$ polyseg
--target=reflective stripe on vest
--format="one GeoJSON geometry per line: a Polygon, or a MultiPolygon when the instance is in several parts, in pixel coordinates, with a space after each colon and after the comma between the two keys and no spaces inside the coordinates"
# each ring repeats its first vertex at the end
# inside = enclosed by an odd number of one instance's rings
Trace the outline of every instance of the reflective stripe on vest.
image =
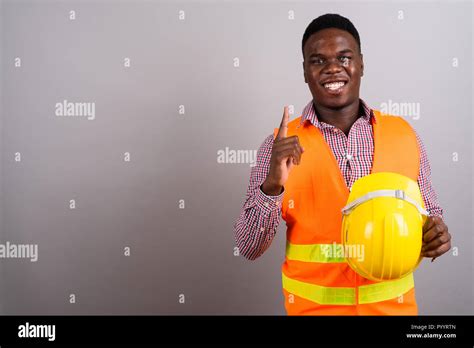
{"type": "MultiPolygon", "coordinates": [[[[356,305],[355,288],[327,287],[295,280],[288,277],[282,272],[282,284],[284,289],[288,292],[299,297],[324,305],[356,305]]],[[[414,283],[413,274],[411,273],[407,276],[397,280],[381,282],[363,286],[359,286],[358,304],[362,304],[373,303],[392,299],[402,295],[414,287],[414,283]]]]}
{"type": "Polygon", "coordinates": [[[334,243],[335,244],[293,244],[287,241],[286,248],[286,257],[291,260],[308,262],[331,263],[339,263],[346,262],[344,256],[339,255],[344,255],[343,250],[343,245],[334,243]]]}
{"type": "Polygon", "coordinates": [[[402,295],[414,287],[413,273],[410,274],[401,279],[371,284],[369,285],[359,286],[359,302],[360,304],[377,302],[392,299],[402,295]]]}
{"type": "Polygon", "coordinates": [[[355,288],[332,287],[328,287],[302,282],[288,277],[282,272],[282,285],[285,290],[292,294],[300,297],[320,304],[349,305],[355,304],[355,288]]]}

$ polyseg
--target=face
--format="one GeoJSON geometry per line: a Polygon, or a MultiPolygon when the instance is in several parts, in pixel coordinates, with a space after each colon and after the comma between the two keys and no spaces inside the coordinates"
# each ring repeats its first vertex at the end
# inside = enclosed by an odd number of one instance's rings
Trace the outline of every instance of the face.
{"type": "Polygon", "coordinates": [[[317,106],[321,106],[332,109],[340,109],[359,101],[360,82],[364,67],[362,54],[359,51],[357,43],[354,37],[346,31],[334,28],[328,28],[311,35],[305,44],[304,49],[304,60],[303,64],[305,81],[308,85],[313,97],[314,102],[317,106]]]}

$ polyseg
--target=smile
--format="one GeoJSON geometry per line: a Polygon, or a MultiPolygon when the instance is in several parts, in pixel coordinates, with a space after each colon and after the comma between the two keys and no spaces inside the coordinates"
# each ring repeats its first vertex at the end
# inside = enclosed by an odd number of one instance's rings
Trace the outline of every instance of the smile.
{"type": "Polygon", "coordinates": [[[335,95],[342,93],[343,89],[347,83],[348,82],[343,81],[339,81],[337,82],[332,82],[324,83],[323,86],[328,93],[335,95]]]}

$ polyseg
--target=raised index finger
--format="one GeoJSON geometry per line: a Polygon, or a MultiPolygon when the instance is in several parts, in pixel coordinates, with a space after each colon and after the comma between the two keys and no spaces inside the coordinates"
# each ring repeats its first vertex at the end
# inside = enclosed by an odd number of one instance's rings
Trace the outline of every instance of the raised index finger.
{"type": "Polygon", "coordinates": [[[286,138],[289,119],[288,108],[286,105],[284,108],[284,111],[282,119],[276,139],[281,139],[286,138]]]}

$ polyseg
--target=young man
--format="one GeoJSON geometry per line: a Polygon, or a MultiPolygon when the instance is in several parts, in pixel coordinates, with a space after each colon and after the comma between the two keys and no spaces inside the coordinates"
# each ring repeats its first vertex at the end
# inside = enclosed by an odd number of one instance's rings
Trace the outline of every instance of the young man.
{"type": "Polygon", "coordinates": [[[416,132],[401,117],[385,116],[370,108],[359,96],[360,84],[364,69],[359,33],[348,19],[336,14],[326,14],[313,20],[304,33],[302,43],[304,77],[313,97],[304,109],[301,117],[290,122],[286,106],[279,129],[266,138],[258,151],[257,164],[252,170],[245,203],[235,227],[236,242],[241,254],[248,259],[255,260],[270,246],[282,215],[287,225],[287,255],[281,271],[286,312],[290,315],[414,315],[418,313],[412,276],[399,281],[379,282],[370,281],[355,273],[344,260],[326,258],[320,255],[321,244],[341,243],[341,212],[353,183],[359,178],[375,172],[395,172],[410,177],[418,183],[429,216],[423,228],[423,241],[422,256],[434,259],[449,250],[451,237],[442,219],[443,210],[438,203],[436,194],[431,184],[430,167],[424,146],[416,132]],[[311,260],[294,259],[290,256],[295,246],[310,249],[311,260]]]}

